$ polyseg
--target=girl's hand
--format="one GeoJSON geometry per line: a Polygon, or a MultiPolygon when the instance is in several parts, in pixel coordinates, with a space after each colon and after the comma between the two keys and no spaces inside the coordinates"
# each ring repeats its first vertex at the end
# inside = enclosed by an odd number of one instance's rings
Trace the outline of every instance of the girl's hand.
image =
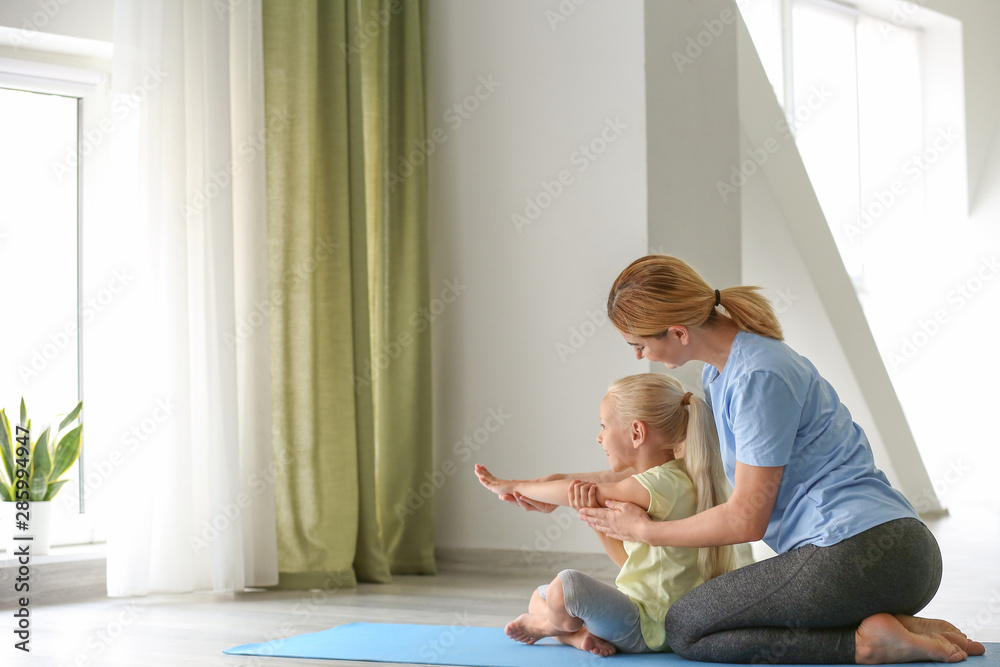
{"type": "Polygon", "coordinates": [[[597,485],[592,482],[587,482],[579,480],[572,480],[568,492],[568,501],[571,507],[578,510],[585,508],[600,508],[601,506],[597,499],[597,485]]]}
{"type": "Polygon", "coordinates": [[[483,486],[499,496],[513,495],[516,487],[516,481],[499,479],[492,474],[481,464],[475,464],[475,473],[483,486]]]}
{"type": "Polygon", "coordinates": [[[646,512],[636,505],[631,503],[608,500],[606,509],[584,507],[579,510],[580,517],[591,527],[617,540],[636,542],[644,541],[641,535],[642,531],[651,520],[646,512]]]}

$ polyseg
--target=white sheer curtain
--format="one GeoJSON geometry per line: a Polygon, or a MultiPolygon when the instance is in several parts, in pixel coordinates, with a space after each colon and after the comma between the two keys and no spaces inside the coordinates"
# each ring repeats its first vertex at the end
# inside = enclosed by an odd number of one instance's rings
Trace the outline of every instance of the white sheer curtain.
{"type": "MultiPolygon", "coordinates": [[[[113,88],[123,130],[111,133],[113,161],[123,172],[118,210],[134,252],[143,258],[146,269],[139,281],[146,297],[132,309],[129,330],[117,335],[144,351],[117,369],[116,389],[122,404],[135,404],[137,395],[159,406],[140,446],[142,469],[135,474],[113,476],[113,517],[108,537],[108,591],[113,596],[206,589],[225,591],[278,583],[273,490],[266,224],[264,190],[264,119],[260,0],[217,4],[201,0],[116,0],[113,88]]],[[[98,419],[89,436],[115,438],[127,428],[120,422],[101,432],[98,419]]],[[[113,403],[104,391],[95,400],[107,406],[113,403]]]]}

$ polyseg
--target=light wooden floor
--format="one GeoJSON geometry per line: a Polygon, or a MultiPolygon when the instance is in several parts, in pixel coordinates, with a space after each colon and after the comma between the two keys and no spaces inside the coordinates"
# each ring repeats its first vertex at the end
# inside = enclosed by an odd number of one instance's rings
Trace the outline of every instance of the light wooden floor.
{"type": "MultiPolygon", "coordinates": [[[[252,592],[233,595],[204,593],[181,596],[162,596],[37,607],[32,609],[32,654],[28,657],[11,649],[10,612],[4,612],[0,665],[88,666],[93,665],[151,666],[208,665],[280,665],[321,666],[373,664],[227,656],[221,651],[236,645],[266,640],[277,636],[312,632],[353,621],[406,622],[461,626],[500,626],[523,611],[533,586],[547,582],[560,568],[579,564],[554,561],[531,573],[499,572],[499,566],[485,573],[454,566],[435,577],[398,577],[389,585],[364,585],[330,594],[294,592],[252,592]]],[[[943,587],[924,614],[948,618],[980,640],[1000,642],[1000,516],[988,510],[956,513],[931,525],[942,544],[946,563],[943,587]]],[[[602,570],[605,579],[612,571],[602,570]]]]}

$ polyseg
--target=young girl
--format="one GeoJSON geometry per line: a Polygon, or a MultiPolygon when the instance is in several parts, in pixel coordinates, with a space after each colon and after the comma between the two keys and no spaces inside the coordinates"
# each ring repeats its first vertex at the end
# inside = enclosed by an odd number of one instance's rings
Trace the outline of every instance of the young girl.
{"type": "MultiPolygon", "coordinates": [[[[704,401],[685,391],[676,379],[662,374],[647,373],[624,378],[612,384],[600,405],[601,429],[596,440],[605,449],[612,471],[637,473],[613,483],[593,483],[567,479],[537,482],[496,479],[484,466],[476,465],[476,474],[485,487],[502,497],[517,493],[533,500],[575,507],[604,507],[606,500],[629,501],[647,510],[655,521],[682,519],[726,501],[731,490],[724,474],[712,413],[704,401]]],[[[622,542],[598,533],[610,558],[622,568],[614,588],[575,570],[563,570],[549,585],[537,588],[529,603],[529,611],[507,625],[504,631],[513,639],[529,644],[549,635],[563,642],[605,657],[617,651],[640,653],[670,650],[665,639],[664,618],[670,605],[680,596],[705,581],[738,567],[738,559],[750,559],[732,546],[704,548],[653,547],[640,542],[622,542]]]]}

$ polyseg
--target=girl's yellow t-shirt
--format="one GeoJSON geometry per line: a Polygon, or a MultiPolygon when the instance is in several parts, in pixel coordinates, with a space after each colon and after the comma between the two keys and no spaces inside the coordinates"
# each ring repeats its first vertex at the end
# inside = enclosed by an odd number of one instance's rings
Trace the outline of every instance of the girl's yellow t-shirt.
{"type": "MultiPolygon", "coordinates": [[[[643,638],[650,649],[657,651],[669,650],[665,637],[664,621],[668,608],[681,596],[703,582],[698,567],[698,549],[686,547],[655,547],[644,543],[625,541],[624,546],[628,557],[616,580],[617,588],[632,599],[639,607],[643,638]]],[[[649,516],[656,521],[677,520],[689,517],[696,513],[696,493],[692,482],[686,473],[683,460],[673,460],[633,476],[650,494],[649,516]]]]}

